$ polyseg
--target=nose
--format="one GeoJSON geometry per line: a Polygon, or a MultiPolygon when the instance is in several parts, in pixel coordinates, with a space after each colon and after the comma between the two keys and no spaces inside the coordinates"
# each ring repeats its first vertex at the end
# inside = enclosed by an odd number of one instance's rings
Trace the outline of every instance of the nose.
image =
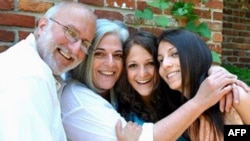
{"type": "Polygon", "coordinates": [[[146,67],[144,66],[140,66],[139,69],[139,75],[142,77],[146,75],[148,71],[146,67]]]}
{"type": "Polygon", "coordinates": [[[113,55],[111,53],[109,54],[108,54],[105,60],[106,64],[110,65],[108,66],[113,66],[115,63],[113,55]]]}
{"type": "Polygon", "coordinates": [[[168,68],[172,66],[173,66],[173,65],[170,58],[164,58],[162,64],[163,69],[164,68],[168,68]]]}

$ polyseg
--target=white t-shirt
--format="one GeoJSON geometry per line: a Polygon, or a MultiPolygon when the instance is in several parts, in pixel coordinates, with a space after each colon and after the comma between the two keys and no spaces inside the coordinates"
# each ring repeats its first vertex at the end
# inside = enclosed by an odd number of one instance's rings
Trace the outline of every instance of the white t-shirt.
{"type": "MultiPolygon", "coordinates": [[[[126,123],[124,118],[120,116],[120,115],[113,107],[109,102],[96,93],[89,89],[83,84],[78,81],[74,80],[70,80],[64,89],[61,97],[61,101],[62,119],[65,130],[67,136],[70,141],[117,141],[115,130],[115,125],[120,118],[124,127],[126,123]]],[[[153,141],[153,123],[145,123],[143,126],[143,131],[140,137],[139,141],[153,141]]]]}
{"type": "Polygon", "coordinates": [[[38,54],[36,47],[34,34],[30,34],[28,37],[6,51],[0,54],[0,129],[0,141],[66,141],[66,137],[61,120],[61,114],[59,102],[57,96],[57,92],[55,84],[56,83],[51,70],[43,61],[38,54]]]}

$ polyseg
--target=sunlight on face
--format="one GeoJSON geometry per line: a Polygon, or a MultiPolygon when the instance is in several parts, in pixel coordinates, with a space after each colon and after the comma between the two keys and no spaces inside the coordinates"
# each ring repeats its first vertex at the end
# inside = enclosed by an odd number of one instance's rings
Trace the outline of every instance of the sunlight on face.
{"type": "Polygon", "coordinates": [[[54,30],[51,30],[49,26],[45,27],[40,33],[38,38],[37,39],[37,45],[38,51],[41,57],[51,69],[55,75],[59,75],[65,72],[70,70],[75,67],[83,60],[84,56],[80,57],[77,57],[77,54],[72,53],[69,48],[67,39],[65,39],[63,32],[61,28],[61,32],[55,32],[58,34],[53,34],[54,30]],[[60,42],[65,43],[66,41],[66,44],[59,44],[60,42]]]}
{"type": "Polygon", "coordinates": [[[153,87],[155,82],[156,76],[155,66],[152,55],[145,49],[139,45],[133,45],[130,50],[126,60],[126,64],[127,76],[129,82],[136,91],[142,96],[149,96],[152,92],[153,87]]]}
{"type": "Polygon", "coordinates": [[[122,59],[123,54],[122,49],[122,44],[117,34],[106,34],[101,40],[98,46],[95,51],[94,55],[93,66],[92,71],[93,69],[93,82],[95,86],[96,87],[100,89],[107,90],[108,90],[114,87],[114,86],[121,74],[122,70],[123,58],[122,59]]]}
{"type": "Polygon", "coordinates": [[[158,52],[158,60],[160,63],[160,67],[159,71],[160,75],[169,86],[172,89],[182,92],[182,88],[181,84],[182,84],[181,74],[181,70],[179,58],[177,50],[173,45],[168,42],[164,41],[161,41],[159,45],[158,52]]]}

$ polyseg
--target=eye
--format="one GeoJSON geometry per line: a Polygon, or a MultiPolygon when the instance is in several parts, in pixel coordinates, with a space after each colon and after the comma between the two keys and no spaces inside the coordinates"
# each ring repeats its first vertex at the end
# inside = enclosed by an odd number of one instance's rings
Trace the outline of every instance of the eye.
{"type": "Polygon", "coordinates": [[[112,55],[114,56],[114,58],[119,60],[123,59],[123,54],[121,53],[116,54],[112,55]]]}
{"type": "Polygon", "coordinates": [[[173,52],[171,56],[176,57],[178,57],[178,52],[175,52],[174,54],[173,52]]]}
{"type": "Polygon", "coordinates": [[[67,27],[65,32],[67,33],[65,34],[69,37],[71,41],[75,42],[79,40],[78,35],[77,33],[68,27],[67,27]]]}
{"type": "Polygon", "coordinates": [[[86,47],[87,49],[90,48],[91,45],[92,44],[87,41],[82,40],[82,46],[86,47]]]}
{"type": "Polygon", "coordinates": [[[97,51],[94,53],[94,56],[97,58],[101,58],[105,57],[105,54],[103,52],[97,51]]]}
{"type": "Polygon", "coordinates": [[[137,66],[137,64],[130,64],[129,63],[128,68],[133,69],[135,69],[137,66]]]}
{"type": "Polygon", "coordinates": [[[154,68],[155,64],[153,61],[151,61],[147,63],[147,66],[153,66],[154,68]]]}
{"type": "Polygon", "coordinates": [[[162,57],[158,57],[158,61],[160,65],[161,63],[162,65],[163,59],[162,57]]]}

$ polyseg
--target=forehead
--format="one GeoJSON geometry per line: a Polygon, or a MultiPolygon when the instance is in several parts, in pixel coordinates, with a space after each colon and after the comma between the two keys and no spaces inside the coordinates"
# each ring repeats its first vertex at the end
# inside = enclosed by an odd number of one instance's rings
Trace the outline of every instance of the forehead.
{"type": "Polygon", "coordinates": [[[131,59],[140,60],[149,59],[153,58],[152,54],[151,54],[143,47],[141,45],[135,44],[136,45],[131,46],[129,53],[127,55],[127,60],[131,59]]]}
{"type": "Polygon", "coordinates": [[[118,34],[114,33],[108,33],[110,34],[105,34],[101,40],[100,41],[96,49],[111,50],[115,50],[115,51],[119,50],[122,51],[122,43],[120,39],[118,34]]]}
{"type": "Polygon", "coordinates": [[[159,45],[159,50],[168,50],[169,51],[173,49],[176,49],[176,47],[169,42],[165,41],[161,41],[159,45]]]}
{"type": "Polygon", "coordinates": [[[80,34],[81,38],[85,39],[92,40],[94,36],[96,27],[96,20],[94,14],[90,11],[84,7],[80,5],[81,6],[75,4],[71,5],[70,7],[70,5],[62,7],[59,11],[55,16],[56,20],[60,22],[65,25],[73,27],[80,34]]]}

